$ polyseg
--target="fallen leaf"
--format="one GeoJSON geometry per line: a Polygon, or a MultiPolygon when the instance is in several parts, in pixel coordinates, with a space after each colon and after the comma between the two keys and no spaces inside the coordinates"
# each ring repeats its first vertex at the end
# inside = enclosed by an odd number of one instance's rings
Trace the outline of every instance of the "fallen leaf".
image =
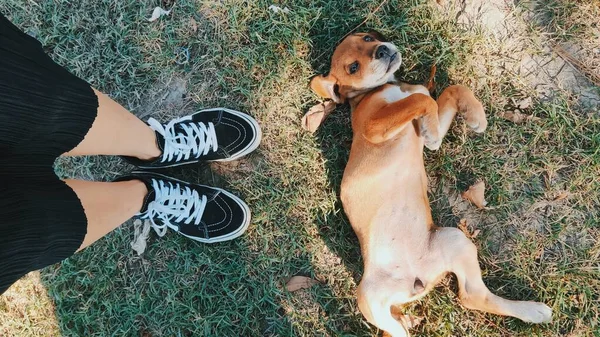
{"type": "Polygon", "coordinates": [[[198,28],[198,25],[195,19],[193,18],[191,18],[190,21],[190,26],[192,30],[194,33],[197,32],[198,28]]]}
{"type": "Polygon", "coordinates": [[[536,121],[540,119],[540,118],[530,115],[523,114],[516,111],[514,112],[500,112],[498,115],[503,118],[518,124],[528,121],[536,121]]]}
{"type": "Polygon", "coordinates": [[[302,117],[302,128],[312,133],[314,133],[325,119],[336,107],[336,103],[332,101],[325,101],[327,102],[317,104],[310,108],[308,112],[302,117]]]}
{"type": "Polygon", "coordinates": [[[570,296],[571,300],[574,304],[579,306],[581,304],[585,303],[585,295],[582,293],[578,293],[580,294],[574,294],[570,296]]]}
{"type": "Polygon", "coordinates": [[[459,223],[457,227],[466,234],[468,235],[469,233],[469,231],[467,227],[467,220],[464,218],[462,218],[459,223]]]}
{"type": "Polygon", "coordinates": [[[477,237],[480,233],[481,231],[478,229],[476,229],[471,232],[468,225],[467,219],[463,218],[459,221],[458,227],[468,238],[473,239],[477,237]]]}
{"type": "Polygon", "coordinates": [[[563,191],[552,200],[556,201],[562,200],[566,198],[571,194],[568,191],[563,191]]]}
{"type": "Polygon", "coordinates": [[[411,329],[415,328],[423,321],[424,317],[420,316],[407,315],[403,314],[401,307],[397,306],[392,306],[391,309],[391,313],[395,320],[402,322],[407,328],[411,329]]]}
{"type": "Polygon", "coordinates": [[[424,317],[422,316],[416,316],[408,315],[404,315],[404,316],[402,319],[404,322],[407,328],[412,329],[416,328],[424,319],[424,317]]]}
{"type": "Polygon", "coordinates": [[[303,289],[309,288],[314,285],[319,283],[319,282],[315,280],[308,277],[302,276],[294,276],[288,281],[286,285],[286,289],[290,292],[294,292],[298,290],[303,289]]]}
{"type": "Polygon", "coordinates": [[[164,10],[164,9],[160,7],[156,7],[153,11],[152,16],[147,20],[151,22],[155,21],[161,17],[161,16],[170,14],[171,10],[164,10]]]}
{"type": "Polygon", "coordinates": [[[524,99],[517,103],[517,107],[522,110],[526,109],[530,107],[532,103],[532,98],[530,97],[528,97],[524,99]]]}
{"type": "Polygon", "coordinates": [[[535,255],[535,259],[538,260],[542,259],[544,255],[544,251],[543,247],[540,247],[537,251],[535,255]]]}
{"type": "Polygon", "coordinates": [[[484,208],[487,204],[484,194],[485,190],[485,184],[483,181],[479,181],[479,182],[473,185],[466,191],[461,194],[463,198],[468,200],[480,209],[484,208]]]}
{"type": "Polygon", "coordinates": [[[276,5],[271,5],[267,8],[270,10],[274,12],[275,13],[283,12],[284,13],[289,13],[290,9],[286,7],[282,8],[276,5]]]}

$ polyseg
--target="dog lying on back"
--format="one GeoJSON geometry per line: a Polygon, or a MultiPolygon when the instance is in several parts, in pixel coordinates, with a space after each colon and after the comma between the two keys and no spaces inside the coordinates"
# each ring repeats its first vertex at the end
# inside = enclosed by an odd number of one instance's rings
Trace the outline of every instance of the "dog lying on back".
{"type": "Polygon", "coordinates": [[[458,229],[437,227],[433,222],[427,194],[427,179],[423,158],[423,146],[437,150],[456,113],[460,111],[470,128],[479,133],[486,129],[487,122],[483,107],[468,88],[458,85],[447,87],[437,100],[432,99],[426,87],[397,82],[393,73],[400,67],[401,57],[394,45],[388,42],[377,32],[352,34],[343,40],[333,54],[330,71],[327,76],[319,75],[311,80],[311,88],[319,95],[339,103],[349,102],[352,112],[353,140],[349,160],[344,172],[341,188],[341,198],[344,209],[359,240],[364,262],[364,272],[357,292],[359,308],[368,321],[395,337],[409,336],[410,317],[402,315],[392,315],[392,308],[414,301],[424,296],[449,272],[454,273],[458,280],[460,300],[465,307],[518,318],[526,322],[539,323],[551,321],[552,310],[544,303],[508,300],[492,294],[483,282],[477,256],[476,246],[458,229]]]}

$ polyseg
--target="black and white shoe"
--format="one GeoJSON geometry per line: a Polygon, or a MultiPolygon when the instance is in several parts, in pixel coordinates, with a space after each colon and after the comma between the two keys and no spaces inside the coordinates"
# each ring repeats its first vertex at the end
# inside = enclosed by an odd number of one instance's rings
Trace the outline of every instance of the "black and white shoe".
{"type": "Polygon", "coordinates": [[[133,157],[122,157],[127,161],[134,165],[144,169],[155,169],[171,167],[207,161],[232,161],[252,152],[259,146],[262,136],[260,127],[255,119],[244,113],[224,108],[215,108],[200,111],[192,115],[176,119],[163,125],[153,118],[148,119],[148,124],[156,132],[157,144],[162,153],[161,157],[151,160],[143,160],[133,157]]]}
{"type": "Polygon", "coordinates": [[[247,205],[238,197],[222,189],[196,184],[189,183],[152,172],[133,172],[128,176],[119,178],[115,181],[123,181],[136,179],[145,183],[149,191],[145,199],[141,210],[135,217],[149,220],[153,228],[159,236],[163,237],[169,228],[191,239],[205,243],[216,243],[234,239],[242,235],[250,224],[251,214],[247,205]]]}

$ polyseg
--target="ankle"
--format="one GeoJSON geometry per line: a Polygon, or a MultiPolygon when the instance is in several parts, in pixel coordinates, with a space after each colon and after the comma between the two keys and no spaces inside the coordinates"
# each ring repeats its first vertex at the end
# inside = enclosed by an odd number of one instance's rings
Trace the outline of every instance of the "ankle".
{"type": "Polygon", "coordinates": [[[135,198],[137,202],[135,207],[138,213],[142,211],[149,191],[148,187],[144,181],[137,179],[133,179],[125,182],[129,184],[131,189],[133,189],[135,194],[136,198],[135,198]]]}
{"type": "Polygon", "coordinates": [[[147,161],[156,159],[162,155],[162,152],[158,145],[158,141],[156,138],[156,134],[153,130],[152,133],[152,137],[150,138],[153,140],[149,143],[150,145],[136,156],[138,159],[147,161]]]}
{"type": "Polygon", "coordinates": [[[143,153],[141,153],[135,156],[137,158],[141,160],[147,161],[151,161],[156,159],[160,157],[162,153],[157,147],[157,150],[155,151],[151,151],[143,153]]]}

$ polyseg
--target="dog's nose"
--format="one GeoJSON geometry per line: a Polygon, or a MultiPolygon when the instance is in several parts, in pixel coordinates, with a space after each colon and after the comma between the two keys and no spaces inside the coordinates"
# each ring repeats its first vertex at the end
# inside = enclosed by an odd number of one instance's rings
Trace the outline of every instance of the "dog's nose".
{"type": "Polygon", "coordinates": [[[390,54],[390,51],[388,47],[384,45],[379,45],[381,46],[377,47],[375,54],[375,58],[378,59],[390,54]]]}

